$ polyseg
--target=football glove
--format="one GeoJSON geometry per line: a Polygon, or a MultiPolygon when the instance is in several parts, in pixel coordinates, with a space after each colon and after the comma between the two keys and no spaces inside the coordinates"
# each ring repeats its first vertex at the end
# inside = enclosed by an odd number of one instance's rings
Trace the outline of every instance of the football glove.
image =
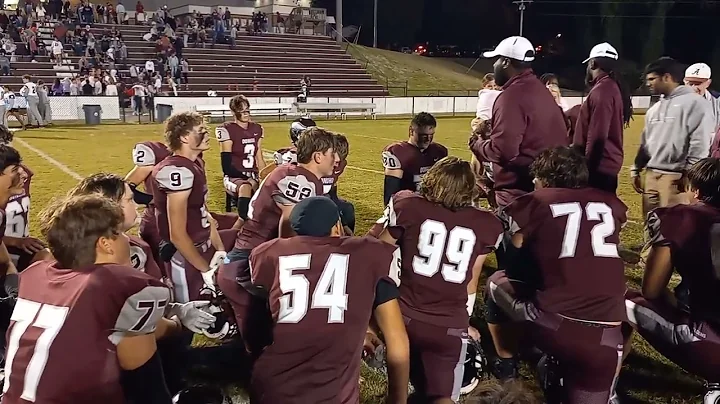
{"type": "Polygon", "coordinates": [[[216,317],[208,312],[207,311],[211,301],[193,301],[184,304],[176,303],[170,303],[168,313],[171,316],[177,316],[183,326],[195,333],[201,333],[206,330],[215,323],[216,317]]]}

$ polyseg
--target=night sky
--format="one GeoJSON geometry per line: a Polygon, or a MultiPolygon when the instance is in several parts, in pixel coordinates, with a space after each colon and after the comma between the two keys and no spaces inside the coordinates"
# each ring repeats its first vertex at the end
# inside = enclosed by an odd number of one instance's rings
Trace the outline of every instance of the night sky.
{"type": "MultiPolygon", "coordinates": [[[[641,70],[644,65],[660,56],[671,56],[687,64],[702,61],[720,69],[720,33],[717,26],[720,21],[720,0],[536,0],[525,12],[525,35],[537,46],[542,45],[550,68],[584,59],[592,46],[607,40],[617,48],[623,60],[636,70],[641,70]],[[561,33],[561,39],[555,39],[561,33]]],[[[518,34],[519,14],[512,0],[379,0],[378,25],[378,45],[385,48],[390,47],[414,46],[427,41],[439,45],[458,45],[471,50],[491,48],[505,37],[518,34]]],[[[344,25],[362,25],[359,44],[372,45],[372,16],[373,0],[344,0],[344,25]]],[[[328,8],[330,16],[335,14],[335,0],[314,0],[315,6],[328,8]]]]}

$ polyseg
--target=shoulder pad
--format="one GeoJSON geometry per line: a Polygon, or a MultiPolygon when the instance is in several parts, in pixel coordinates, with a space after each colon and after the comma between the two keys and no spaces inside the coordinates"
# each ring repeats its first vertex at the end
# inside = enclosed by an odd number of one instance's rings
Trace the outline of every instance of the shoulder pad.
{"type": "Polygon", "coordinates": [[[164,286],[146,286],[127,298],[119,314],[115,324],[114,331],[122,333],[147,334],[154,332],[158,321],[163,317],[165,310],[170,298],[170,293],[168,288],[164,286]]]}
{"type": "Polygon", "coordinates": [[[316,184],[303,175],[294,175],[290,176],[286,176],[279,181],[278,182],[278,192],[283,195],[283,197],[293,203],[296,203],[306,198],[318,195],[316,188],[316,184]]]}
{"type": "Polygon", "coordinates": [[[156,157],[154,152],[151,147],[143,143],[137,143],[133,149],[132,152],[133,163],[137,166],[141,167],[146,166],[154,166],[156,163],[156,157]]]}
{"type": "Polygon", "coordinates": [[[386,150],[382,152],[382,159],[384,168],[389,169],[402,169],[401,161],[391,150],[386,150]]]}
{"type": "Polygon", "coordinates": [[[216,137],[219,142],[222,142],[230,140],[230,134],[228,130],[225,126],[224,124],[216,127],[215,132],[216,137]]]}
{"type": "Polygon", "coordinates": [[[189,168],[182,166],[168,165],[161,168],[157,173],[155,177],[156,182],[160,185],[161,188],[171,191],[183,191],[193,188],[194,174],[189,168]]]}
{"type": "Polygon", "coordinates": [[[147,256],[144,250],[140,246],[130,245],[130,256],[131,260],[130,260],[132,267],[145,273],[145,268],[147,261],[147,256]]]}

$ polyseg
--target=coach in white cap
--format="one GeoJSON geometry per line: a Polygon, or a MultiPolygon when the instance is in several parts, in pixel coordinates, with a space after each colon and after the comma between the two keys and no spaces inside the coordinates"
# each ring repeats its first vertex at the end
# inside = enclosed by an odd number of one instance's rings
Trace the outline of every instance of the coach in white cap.
{"type": "Polygon", "coordinates": [[[685,72],[684,84],[691,87],[700,95],[707,99],[711,103],[713,111],[716,131],[720,128],[720,99],[708,89],[712,82],[711,77],[712,72],[710,67],[704,63],[695,63],[687,68],[685,72]]]}
{"type": "Polygon", "coordinates": [[[531,63],[535,58],[535,50],[530,41],[523,37],[514,36],[505,39],[492,51],[482,54],[487,58],[498,58],[494,64],[495,82],[503,90],[494,103],[492,110],[492,129],[487,139],[481,139],[474,136],[470,138],[470,148],[480,162],[492,163],[495,194],[498,206],[504,207],[517,197],[534,190],[532,174],[530,175],[529,166],[538,154],[546,149],[568,144],[566,124],[561,109],[557,107],[552,95],[532,71],[531,63]]]}
{"type": "Polygon", "coordinates": [[[574,145],[582,149],[587,159],[590,175],[589,182],[591,186],[615,194],[618,184],[618,176],[623,165],[623,129],[629,122],[632,116],[632,105],[630,92],[621,80],[620,76],[616,71],[619,54],[613,46],[605,42],[592,47],[589,57],[582,63],[587,63],[586,82],[591,88],[579,111],[573,138],[574,145]]]}

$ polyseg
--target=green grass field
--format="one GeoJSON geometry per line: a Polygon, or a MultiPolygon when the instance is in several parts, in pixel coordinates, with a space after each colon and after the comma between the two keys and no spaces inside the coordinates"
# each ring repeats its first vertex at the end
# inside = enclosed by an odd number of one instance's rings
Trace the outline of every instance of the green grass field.
{"type": "MultiPolygon", "coordinates": [[[[59,169],[53,162],[64,165],[82,177],[102,171],[124,174],[132,168],[131,149],[135,143],[148,140],[162,140],[162,127],[158,125],[129,125],[121,125],[52,127],[47,129],[17,132],[14,144],[20,151],[26,164],[35,172],[32,182],[31,232],[37,236],[38,222],[36,215],[51,198],[62,195],[77,182],[73,176],[59,169]]],[[[380,153],[384,146],[393,141],[406,139],[409,119],[367,121],[360,120],[320,122],[322,126],[346,134],[351,143],[348,167],[340,180],[339,194],[355,204],[358,221],[358,233],[363,234],[382,213],[382,189],[383,179],[380,153]]],[[[627,392],[631,403],[697,403],[701,401],[703,390],[701,382],[671,364],[648,346],[642,339],[634,340],[634,352],[623,369],[620,380],[620,391],[627,392]]],[[[627,263],[628,285],[636,288],[643,274],[636,266],[642,235],[640,198],[631,188],[626,170],[621,177],[619,193],[623,201],[628,205],[630,221],[621,233],[621,247],[627,263]]],[[[435,139],[449,148],[450,153],[467,159],[471,156],[466,147],[470,118],[441,118],[435,139]]],[[[206,156],[210,194],[210,209],[220,212],[224,206],[224,200],[218,147],[215,142],[206,156]]],[[[264,147],[268,152],[288,145],[288,122],[269,122],[263,124],[265,128],[264,147]]],[[[384,380],[378,373],[366,370],[363,374],[362,389],[363,403],[380,403],[384,394],[384,380]]],[[[638,115],[625,135],[626,165],[630,165],[638,144],[643,120],[638,115]]]]}

